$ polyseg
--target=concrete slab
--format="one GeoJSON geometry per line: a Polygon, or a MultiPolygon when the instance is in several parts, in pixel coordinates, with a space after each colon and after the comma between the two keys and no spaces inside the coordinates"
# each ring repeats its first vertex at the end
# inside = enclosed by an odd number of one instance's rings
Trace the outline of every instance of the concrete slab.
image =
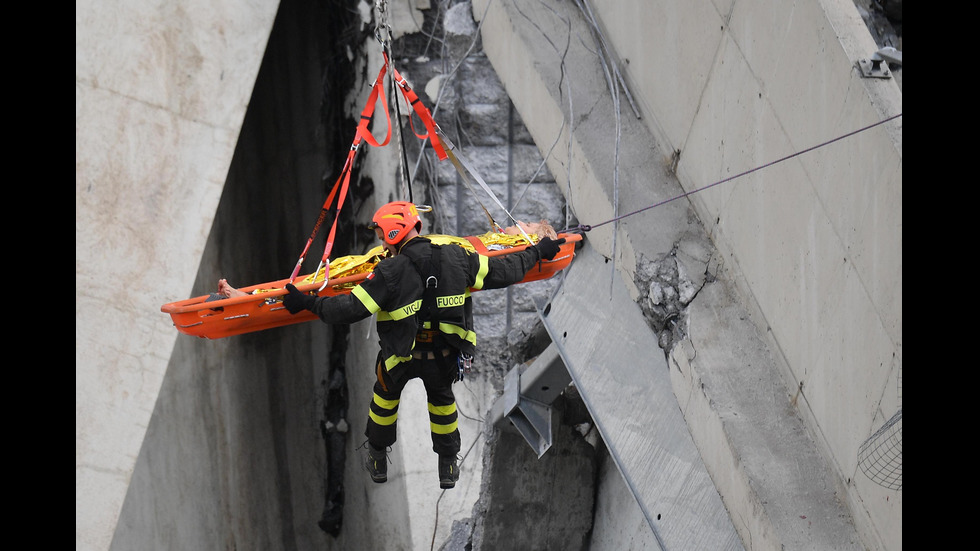
{"type": "Polygon", "coordinates": [[[712,456],[705,460],[720,491],[732,509],[741,512],[732,517],[744,541],[751,542],[752,549],[837,550],[860,550],[865,548],[852,522],[850,513],[838,497],[828,464],[792,404],[801,395],[789,396],[764,340],[750,323],[744,323],[748,313],[732,298],[732,292],[719,280],[704,286],[689,310],[689,338],[671,352],[670,361],[675,393],[690,427],[703,452],[712,456]]]}
{"type": "Polygon", "coordinates": [[[586,241],[569,270],[564,283],[542,315],[550,334],[596,424],[611,455],[649,523],[662,549],[743,549],[742,543],[701,459],[673,393],[667,363],[657,341],[617,273],[611,273],[605,259],[586,241]]]}
{"type": "Polygon", "coordinates": [[[230,3],[85,1],[75,3],[76,193],[76,549],[108,549],[177,335],[158,307],[190,292],[277,9],[279,3],[230,3]]]}

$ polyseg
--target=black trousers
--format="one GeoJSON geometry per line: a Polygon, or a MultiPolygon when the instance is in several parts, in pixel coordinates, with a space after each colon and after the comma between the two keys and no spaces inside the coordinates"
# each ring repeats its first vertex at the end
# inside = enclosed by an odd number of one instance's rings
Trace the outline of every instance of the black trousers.
{"type": "Polygon", "coordinates": [[[426,393],[433,451],[440,455],[456,455],[460,450],[461,442],[457,424],[457,410],[452,385],[456,377],[458,351],[450,349],[449,355],[444,356],[438,351],[433,359],[417,358],[398,364],[390,370],[386,370],[380,352],[375,368],[377,378],[365,433],[371,445],[378,449],[383,449],[394,444],[397,437],[397,414],[402,392],[409,380],[419,378],[423,382],[426,393]]]}

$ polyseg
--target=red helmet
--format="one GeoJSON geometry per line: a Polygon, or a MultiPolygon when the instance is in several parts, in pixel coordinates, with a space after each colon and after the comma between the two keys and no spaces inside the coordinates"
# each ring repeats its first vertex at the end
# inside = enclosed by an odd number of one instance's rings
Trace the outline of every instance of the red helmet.
{"type": "Polygon", "coordinates": [[[422,223],[415,204],[408,202],[399,201],[389,203],[381,207],[375,214],[372,220],[371,228],[380,227],[383,233],[383,240],[390,245],[395,245],[402,241],[407,233],[413,228],[421,232],[422,223]]]}

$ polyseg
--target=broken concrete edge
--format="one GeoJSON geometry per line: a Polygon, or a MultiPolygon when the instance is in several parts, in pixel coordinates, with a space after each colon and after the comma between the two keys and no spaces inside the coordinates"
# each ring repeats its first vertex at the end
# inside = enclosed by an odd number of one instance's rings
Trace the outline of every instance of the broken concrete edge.
{"type": "MultiPolygon", "coordinates": [[[[589,413],[582,399],[570,384],[566,391],[556,398],[550,412],[551,422],[555,427],[555,449],[540,456],[506,420],[498,425],[484,422],[484,447],[480,496],[473,507],[471,517],[454,521],[450,538],[439,550],[470,549],[475,551],[499,548],[501,541],[518,541],[529,548],[584,549],[592,532],[596,494],[603,454],[609,455],[593,426],[586,427],[589,413]],[[570,514],[555,515],[554,507],[541,505],[552,502],[573,508],[570,514]],[[528,494],[524,499],[514,499],[514,492],[528,494]]],[[[520,371],[522,363],[513,368],[520,371]]]]}
{"type": "MultiPolygon", "coordinates": [[[[649,325],[659,336],[658,342],[668,357],[687,339],[686,333],[690,328],[686,309],[706,284],[713,284],[719,273],[710,267],[717,268],[723,260],[698,222],[686,231],[657,233],[638,223],[625,220],[589,234],[590,241],[615,265],[615,270],[627,286],[649,325]],[[650,251],[665,251],[652,260],[644,256],[650,251]],[[683,293],[691,294],[687,302],[679,300],[683,293]],[[682,286],[681,266],[686,274],[682,286]]],[[[690,385],[699,378],[695,367],[685,362],[690,379],[672,377],[675,395],[681,404],[688,404],[689,428],[721,493],[730,492],[725,503],[733,519],[749,514],[750,518],[739,522],[739,533],[745,542],[771,541],[778,546],[790,529],[778,530],[772,519],[785,515],[786,511],[774,511],[753,491],[750,476],[739,464],[739,454],[726,432],[726,426],[707,395],[692,409],[690,385]],[[711,449],[720,436],[725,444],[720,451],[711,449]],[[741,482],[734,483],[724,477],[733,477],[741,482]],[[701,416],[707,420],[699,421],[694,416],[701,416]]],[[[605,220],[612,211],[609,194],[597,177],[601,163],[590,151],[589,137],[576,130],[570,135],[562,134],[568,145],[568,159],[555,160],[551,171],[559,178],[565,177],[562,163],[576,168],[575,192],[580,195],[578,202],[566,197],[577,218],[584,220],[605,220]]],[[[542,73],[529,71],[516,71],[526,76],[517,81],[501,75],[515,104],[534,102],[533,114],[523,118],[537,140],[547,131],[549,114],[560,116],[560,98],[551,98],[554,104],[540,100],[553,92],[542,73]]],[[[528,63],[522,56],[509,56],[512,43],[496,44],[485,35],[484,46],[495,65],[528,63]]],[[[662,218],[680,219],[681,211],[690,214],[690,206],[675,202],[662,211],[662,218]]],[[[747,315],[727,322],[757,327],[763,317],[747,315]]],[[[521,22],[516,18],[505,18],[487,23],[496,28],[512,28],[521,22]]],[[[590,120],[590,130],[596,134],[599,121],[590,120]]],[[[823,488],[823,493],[836,497],[840,492],[823,488]]],[[[774,368],[774,378],[781,380],[786,375],[774,368]]],[[[779,347],[768,341],[766,354],[779,347]]],[[[637,132],[631,132],[632,140],[638,140],[637,132]]],[[[679,359],[672,365],[683,366],[679,359]]],[[[828,468],[825,463],[820,469],[825,472],[828,468]]],[[[488,20],[498,16],[491,13],[488,20]]]]}

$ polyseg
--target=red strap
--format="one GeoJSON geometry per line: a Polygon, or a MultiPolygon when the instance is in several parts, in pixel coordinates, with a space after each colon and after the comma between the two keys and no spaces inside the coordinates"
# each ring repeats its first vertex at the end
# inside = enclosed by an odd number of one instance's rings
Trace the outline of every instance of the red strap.
{"type": "Polygon", "coordinates": [[[372,87],[372,90],[367,102],[361,114],[355,137],[355,144],[359,143],[362,136],[367,142],[376,147],[382,147],[388,144],[392,133],[390,115],[384,90],[384,79],[387,69],[387,62],[382,67],[372,87]],[[384,110],[387,124],[387,132],[384,140],[381,144],[375,139],[368,127],[371,121],[379,99],[385,106],[384,110]]]}
{"type": "MultiPolygon", "coordinates": [[[[426,134],[419,134],[415,130],[414,124],[412,125],[413,131],[419,139],[429,139],[439,159],[444,161],[448,156],[436,133],[436,125],[431,115],[431,112],[427,109],[418,96],[396,69],[392,66],[392,74],[396,84],[404,95],[406,100],[420,118],[427,130],[426,134]]],[[[388,64],[387,54],[384,61],[388,64]]]]}
{"type": "MultiPolygon", "coordinates": [[[[354,160],[362,139],[376,147],[384,147],[391,139],[391,121],[384,89],[384,78],[390,65],[386,52],[384,58],[385,62],[381,68],[360,118],[354,138],[343,169],[325,201],[311,234],[298,260],[290,277],[290,283],[296,278],[311,245],[334,201],[338,202],[334,208],[335,216],[326,240],[322,261],[326,263],[332,250],[341,210],[348,191],[354,160]],[[379,142],[370,131],[369,126],[379,100],[385,105],[384,111],[387,123],[387,132],[383,142],[379,142]]],[[[427,128],[427,134],[421,135],[413,130],[420,139],[429,139],[440,160],[445,160],[448,156],[436,133],[436,126],[429,111],[401,75],[391,66],[392,74],[399,89],[427,128]]]]}
{"type": "Polygon", "coordinates": [[[387,120],[387,133],[383,142],[378,142],[370,131],[369,127],[379,99],[386,104],[386,97],[384,93],[384,79],[387,69],[387,65],[383,65],[372,87],[371,92],[361,115],[349,153],[341,173],[330,192],[322,207],[312,232],[290,276],[290,281],[294,280],[304,261],[307,253],[335,199],[337,199],[334,219],[326,241],[322,259],[325,263],[331,252],[336,233],[340,212],[349,187],[350,176],[356,154],[362,139],[376,147],[386,146],[391,136],[391,126],[390,115],[386,106],[384,110],[387,120]]]}
{"type": "MultiPolygon", "coordinates": [[[[341,210],[348,191],[353,164],[357,149],[357,143],[351,149],[344,169],[327,200],[329,202],[337,190],[338,183],[340,186],[340,191],[335,212],[335,217],[326,241],[322,258],[322,262],[326,263],[332,250],[341,210]]],[[[325,274],[325,280],[328,278],[329,274],[325,274]]]]}
{"type": "Polygon", "coordinates": [[[335,217],[326,241],[323,257],[323,262],[327,260],[332,249],[333,242],[340,213],[349,185],[351,171],[360,140],[359,134],[352,145],[343,169],[325,201],[322,207],[312,232],[289,278],[291,282],[296,278],[307,253],[325,218],[335,198],[339,198],[335,211],[335,217]]]}

